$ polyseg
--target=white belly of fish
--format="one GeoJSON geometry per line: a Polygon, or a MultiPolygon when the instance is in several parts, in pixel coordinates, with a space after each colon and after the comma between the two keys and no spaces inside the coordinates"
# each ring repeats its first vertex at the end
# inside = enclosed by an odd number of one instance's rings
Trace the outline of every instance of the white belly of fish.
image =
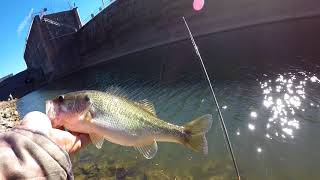
{"type": "Polygon", "coordinates": [[[125,146],[141,146],[149,143],[153,141],[153,140],[152,136],[142,136],[137,133],[132,132],[132,130],[130,134],[128,131],[118,128],[114,128],[113,126],[109,126],[103,125],[99,123],[92,123],[91,130],[91,132],[96,134],[101,137],[113,143],[125,146]]]}

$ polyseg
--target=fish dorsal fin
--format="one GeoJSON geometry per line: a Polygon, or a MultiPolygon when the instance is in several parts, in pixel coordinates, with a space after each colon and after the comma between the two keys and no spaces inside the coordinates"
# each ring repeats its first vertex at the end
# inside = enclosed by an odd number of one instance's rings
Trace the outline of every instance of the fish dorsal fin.
{"type": "Polygon", "coordinates": [[[138,102],[135,102],[135,104],[149,112],[154,115],[156,115],[156,113],[154,105],[150,102],[147,100],[145,99],[138,102]]]}
{"type": "Polygon", "coordinates": [[[113,86],[109,86],[111,87],[107,88],[106,92],[115,96],[121,97],[123,98],[127,98],[126,92],[125,94],[119,87],[113,86]]]}
{"type": "Polygon", "coordinates": [[[139,151],[145,158],[150,159],[151,159],[156,155],[158,148],[156,141],[153,141],[153,143],[148,145],[136,147],[134,148],[139,151]]]}
{"type": "Polygon", "coordinates": [[[94,133],[90,133],[89,135],[92,142],[98,149],[101,149],[102,146],[104,141],[104,137],[102,137],[94,133]]]}

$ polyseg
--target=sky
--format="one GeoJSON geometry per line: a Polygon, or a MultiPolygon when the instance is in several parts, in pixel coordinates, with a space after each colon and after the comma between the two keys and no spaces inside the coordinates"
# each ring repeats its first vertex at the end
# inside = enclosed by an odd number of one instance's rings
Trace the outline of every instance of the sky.
{"type": "MultiPolygon", "coordinates": [[[[90,14],[92,13],[96,14],[98,12],[98,8],[102,5],[102,0],[11,0],[9,1],[5,1],[1,3],[0,12],[0,20],[1,24],[0,33],[0,78],[7,75],[12,73],[15,74],[21,72],[27,68],[23,57],[24,49],[27,36],[31,22],[31,17],[36,14],[44,8],[48,8],[47,12],[48,14],[70,9],[69,3],[71,5],[75,4],[78,8],[78,12],[80,16],[81,21],[84,21],[90,19],[90,14]]],[[[111,0],[104,0],[106,4],[111,0]]]]}

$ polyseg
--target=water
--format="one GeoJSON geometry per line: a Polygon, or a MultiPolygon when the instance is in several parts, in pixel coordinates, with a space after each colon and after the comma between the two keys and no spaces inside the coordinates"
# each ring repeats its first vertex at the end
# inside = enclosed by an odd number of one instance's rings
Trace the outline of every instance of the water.
{"type": "MultiPolygon", "coordinates": [[[[319,150],[320,144],[318,137],[320,137],[320,74],[314,70],[298,67],[288,66],[274,70],[269,69],[264,72],[257,72],[251,68],[239,68],[236,76],[241,78],[217,79],[213,82],[235,153],[242,179],[315,179],[319,176],[318,169],[320,162],[319,150]]],[[[162,83],[156,80],[145,79],[137,74],[109,72],[106,67],[101,65],[74,74],[50,84],[21,98],[18,103],[18,109],[22,115],[33,110],[39,110],[44,112],[44,101],[64,92],[87,89],[107,90],[111,86],[117,87],[133,99],[147,99],[153,102],[159,117],[169,122],[181,125],[203,114],[212,113],[214,118],[213,127],[207,135],[209,150],[208,157],[195,153],[180,145],[171,143],[158,143],[159,150],[154,159],[148,160],[132,148],[124,147],[106,142],[101,151],[90,145],[73,158],[74,163],[73,168],[76,179],[100,178],[109,179],[236,179],[230,155],[225,144],[223,133],[220,127],[217,111],[207,84],[203,77],[187,75],[171,83],[162,83]]]]}

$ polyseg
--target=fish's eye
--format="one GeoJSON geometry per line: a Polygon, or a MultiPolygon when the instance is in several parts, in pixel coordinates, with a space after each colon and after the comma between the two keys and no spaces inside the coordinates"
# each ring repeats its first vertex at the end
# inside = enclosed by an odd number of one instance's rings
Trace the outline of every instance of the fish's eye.
{"type": "Polygon", "coordinates": [[[90,99],[86,94],[85,99],[85,101],[88,102],[90,101],[90,99]]]}
{"type": "Polygon", "coordinates": [[[60,103],[64,101],[64,96],[62,95],[61,94],[58,98],[58,100],[60,103]]]}

